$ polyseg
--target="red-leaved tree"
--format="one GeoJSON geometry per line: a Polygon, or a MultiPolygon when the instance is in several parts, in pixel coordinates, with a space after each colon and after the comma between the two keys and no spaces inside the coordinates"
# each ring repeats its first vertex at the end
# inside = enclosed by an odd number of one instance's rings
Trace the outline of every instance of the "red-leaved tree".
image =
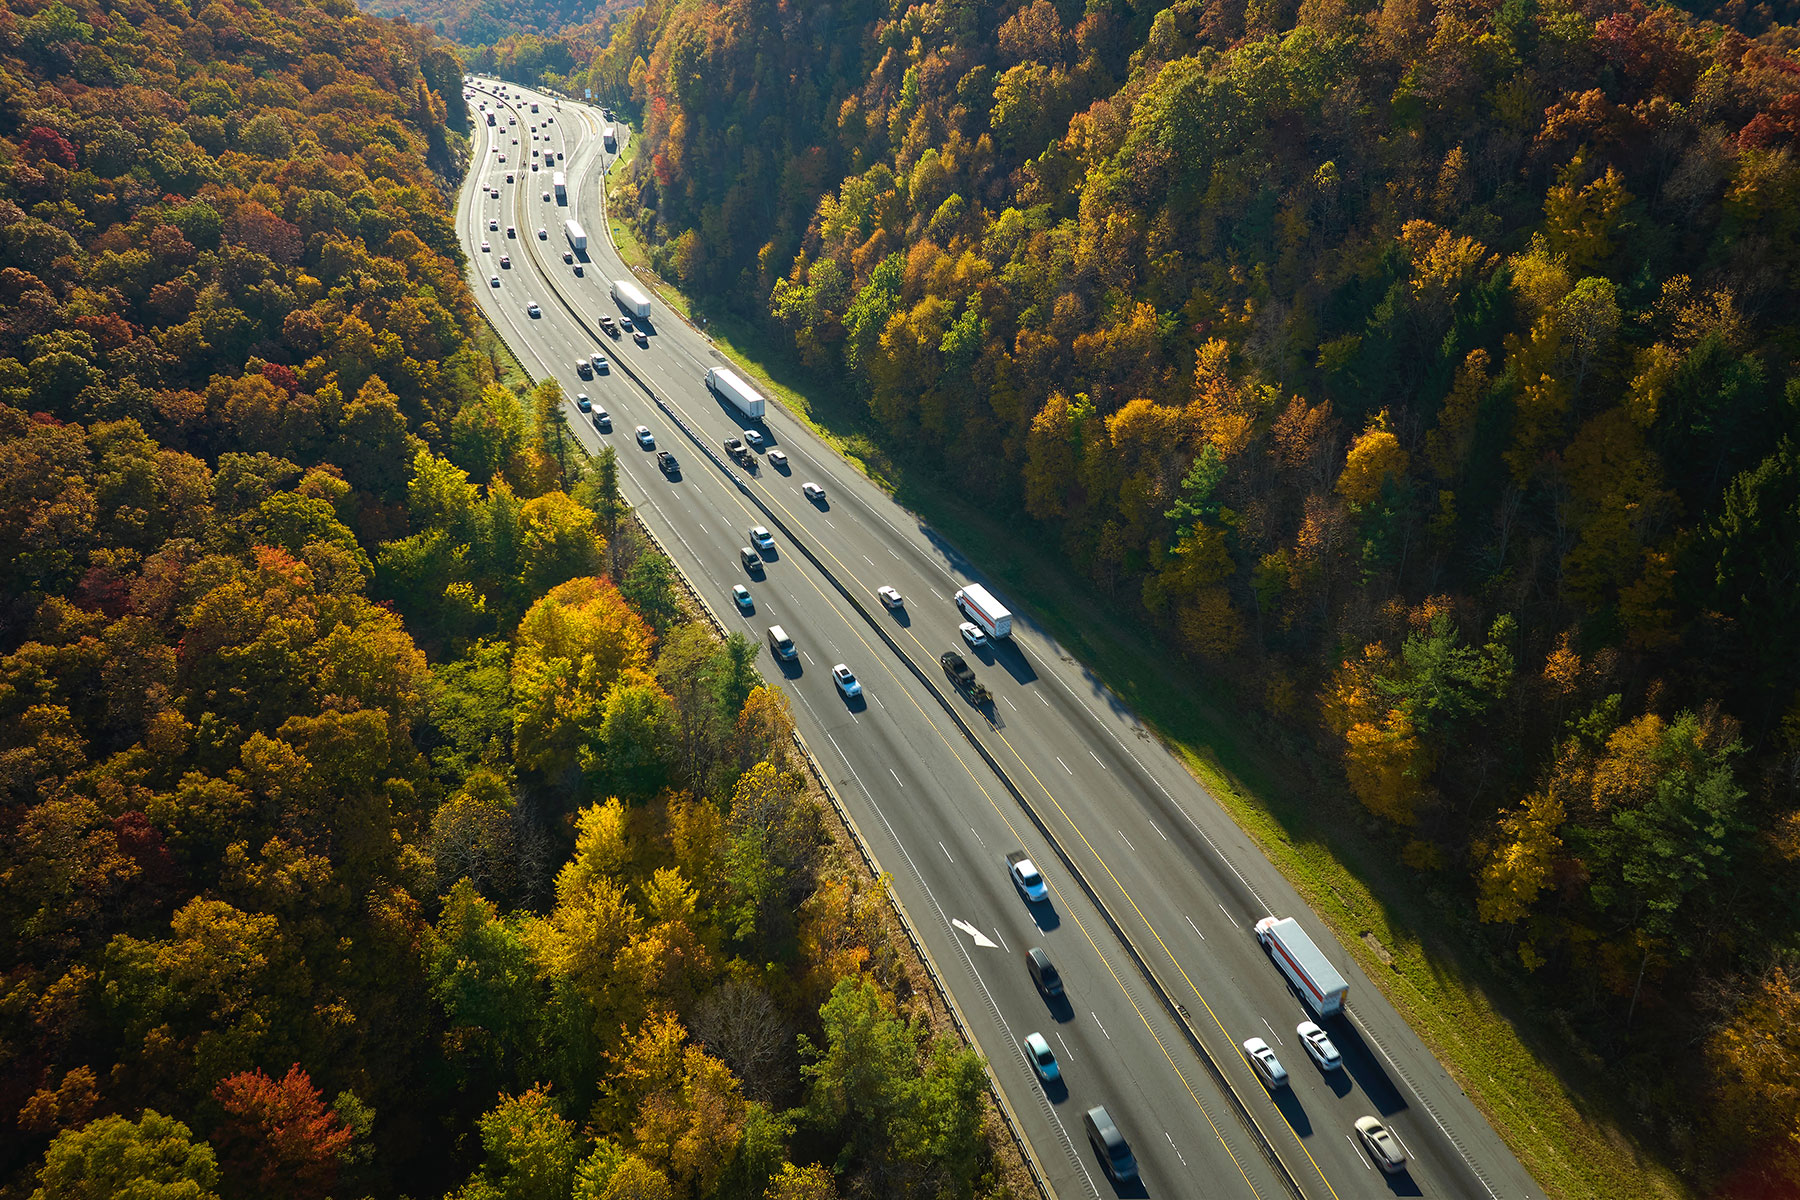
{"type": "Polygon", "coordinates": [[[279,1082],[259,1070],[239,1073],[221,1081],[212,1093],[227,1115],[212,1137],[230,1194],[253,1195],[290,1200],[324,1200],[335,1184],[341,1157],[354,1135],[323,1102],[321,1092],[297,1064],[279,1082]]]}

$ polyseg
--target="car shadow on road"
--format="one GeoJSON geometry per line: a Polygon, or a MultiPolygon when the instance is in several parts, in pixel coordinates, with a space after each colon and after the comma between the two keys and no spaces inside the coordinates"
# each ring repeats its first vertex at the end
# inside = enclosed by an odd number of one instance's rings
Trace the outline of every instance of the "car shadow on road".
{"type": "Polygon", "coordinates": [[[1272,1100],[1297,1135],[1303,1138],[1311,1135],[1314,1129],[1305,1108],[1289,1087],[1272,1094],[1272,1100]]]}
{"type": "Polygon", "coordinates": [[[910,628],[912,624],[912,620],[909,613],[903,608],[888,610],[894,622],[903,628],[910,628]]]}
{"type": "Polygon", "coordinates": [[[1060,916],[1049,900],[1035,902],[1027,902],[1027,909],[1039,931],[1050,932],[1060,927],[1060,916]]]}

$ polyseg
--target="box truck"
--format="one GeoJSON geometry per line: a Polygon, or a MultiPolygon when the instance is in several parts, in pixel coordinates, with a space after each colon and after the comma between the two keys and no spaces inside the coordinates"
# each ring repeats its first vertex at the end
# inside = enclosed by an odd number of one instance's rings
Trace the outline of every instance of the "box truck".
{"type": "Polygon", "coordinates": [[[553,174],[553,190],[555,202],[560,205],[567,203],[566,176],[564,172],[558,171],[553,174]]]}
{"type": "Polygon", "coordinates": [[[1009,637],[1013,615],[979,584],[971,584],[955,592],[955,600],[959,609],[993,638],[1009,637]]]}
{"type": "Polygon", "coordinates": [[[585,251],[587,247],[587,236],[579,223],[573,219],[565,221],[565,229],[566,237],[574,251],[585,251]]]}
{"type": "Polygon", "coordinates": [[[627,280],[614,280],[611,285],[610,292],[613,299],[631,316],[638,319],[648,319],[650,312],[650,302],[648,296],[632,282],[627,280]]]}
{"type": "Polygon", "coordinates": [[[1260,920],[1255,927],[1256,935],[1280,968],[1320,1017],[1340,1013],[1349,986],[1295,919],[1271,917],[1260,920]]]}
{"type": "Polygon", "coordinates": [[[603,130],[603,147],[606,152],[617,152],[617,141],[615,127],[609,123],[603,130]]]}
{"type": "Polygon", "coordinates": [[[714,367],[708,370],[706,381],[709,389],[748,419],[761,419],[765,412],[765,399],[733,372],[727,369],[714,367]]]}

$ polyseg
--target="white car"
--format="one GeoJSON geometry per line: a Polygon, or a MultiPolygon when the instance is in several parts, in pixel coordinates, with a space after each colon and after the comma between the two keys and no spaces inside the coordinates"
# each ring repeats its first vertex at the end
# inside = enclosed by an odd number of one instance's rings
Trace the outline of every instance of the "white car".
{"type": "Polygon", "coordinates": [[[1329,1037],[1322,1028],[1312,1021],[1305,1021],[1296,1026],[1296,1034],[1306,1052],[1322,1070],[1329,1071],[1344,1068],[1341,1055],[1329,1037]]]}
{"type": "Polygon", "coordinates": [[[632,331],[634,340],[639,346],[643,347],[648,345],[648,335],[641,329],[635,329],[632,331]]]}
{"type": "Polygon", "coordinates": [[[1052,1050],[1041,1033],[1033,1032],[1025,1040],[1027,1054],[1035,1071],[1045,1083],[1054,1083],[1060,1080],[1060,1071],[1052,1050]]]}
{"type": "Polygon", "coordinates": [[[653,434],[647,426],[639,425],[636,429],[635,434],[638,444],[645,449],[655,449],[655,439],[653,434]]]}
{"type": "Polygon", "coordinates": [[[480,248],[483,253],[491,252],[491,246],[488,240],[484,239],[480,244],[480,248]]]}
{"type": "Polygon", "coordinates": [[[900,593],[891,586],[884,585],[877,588],[877,593],[884,605],[890,609],[898,609],[904,606],[904,600],[900,593]]]}
{"type": "Polygon", "coordinates": [[[752,429],[742,430],[743,441],[754,449],[760,450],[764,444],[764,439],[759,431],[752,429]]]}
{"type": "Polygon", "coordinates": [[[1014,882],[1023,892],[1027,900],[1033,902],[1040,902],[1048,898],[1047,885],[1038,869],[1030,858],[1021,855],[1009,863],[1009,872],[1014,882]]]}
{"type": "Polygon", "coordinates": [[[1373,1116],[1365,1116],[1356,1120],[1354,1126],[1359,1137],[1370,1154],[1384,1173],[1393,1174],[1405,1169],[1406,1155],[1396,1137],[1380,1120],[1373,1116]]]}
{"type": "Polygon", "coordinates": [[[978,627],[971,622],[961,622],[958,627],[960,634],[971,648],[979,649],[987,644],[986,634],[978,627]]]}
{"type": "Polygon", "coordinates": [[[597,372],[607,372],[609,368],[609,364],[608,360],[604,354],[599,352],[593,352],[590,357],[590,363],[593,369],[597,372]]]}
{"type": "Polygon", "coordinates": [[[840,663],[833,666],[831,674],[838,690],[846,700],[854,700],[862,695],[862,686],[848,666],[840,663]]]}
{"type": "Polygon", "coordinates": [[[1264,1039],[1254,1036],[1242,1043],[1242,1049],[1256,1073],[1265,1085],[1272,1090],[1287,1086],[1288,1074],[1264,1039]]]}
{"type": "Polygon", "coordinates": [[[534,301],[529,301],[526,307],[526,311],[531,318],[538,318],[542,315],[538,304],[534,301]]]}
{"type": "Polygon", "coordinates": [[[824,501],[825,497],[824,489],[819,485],[813,482],[807,482],[802,485],[803,495],[810,501],[816,503],[824,501]]]}
{"type": "Polygon", "coordinates": [[[775,549],[775,543],[771,533],[767,528],[759,525],[751,528],[748,534],[754,547],[760,551],[767,552],[775,549]]]}
{"type": "Polygon", "coordinates": [[[766,456],[770,465],[783,470],[787,468],[788,460],[786,454],[778,449],[771,449],[766,456]]]}

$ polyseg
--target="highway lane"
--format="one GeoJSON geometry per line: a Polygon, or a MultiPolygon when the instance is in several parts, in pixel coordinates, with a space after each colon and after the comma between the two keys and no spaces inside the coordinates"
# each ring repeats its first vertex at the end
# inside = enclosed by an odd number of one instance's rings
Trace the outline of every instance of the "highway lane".
{"type": "MultiPolygon", "coordinates": [[[[1352,1020],[1327,1024],[1346,1052],[1355,1086],[1312,1076],[1292,1042],[1292,1023],[1306,1015],[1247,931],[1256,918],[1270,911],[1306,916],[1298,899],[1170,755],[1146,736],[1126,708],[1023,620],[1015,637],[977,666],[997,695],[986,740],[1142,950],[1166,988],[1195,1015],[1195,1027],[1218,1059],[1229,1063],[1240,1039],[1268,1036],[1295,1076],[1294,1090],[1262,1113],[1277,1135],[1288,1125],[1296,1175],[1317,1172],[1308,1192],[1333,1195],[1367,1165],[1346,1134],[1354,1117],[1370,1110],[1390,1115],[1415,1157],[1413,1176],[1431,1191],[1457,1195],[1534,1194],[1525,1173],[1406,1028],[1315,923],[1307,922],[1353,984],[1352,1020]]],[[[760,495],[827,557],[833,575],[868,594],[882,582],[896,585],[913,600],[894,623],[915,659],[926,664],[955,639],[956,614],[946,596],[970,572],[954,552],[779,412],[772,410],[764,428],[794,459],[792,475],[762,474],[760,495]],[[809,477],[826,484],[829,500],[821,512],[799,500],[798,484],[809,477]]],[[[718,361],[701,335],[665,316],[646,350],[626,347],[633,368],[675,399],[692,425],[717,439],[741,424],[699,385],[705,364],[718,361]]],[[[572,172],[574,206],[590,232],[590,256],[605,268],[589,271],[583,303],[606,308],[604,278],[622,270],[601,237],[600,189],[572,172]]],[[[1240,1081],[1253,1099],[1257,1086],[1241,1066],[1240,1081]]]]}
{"type": "MultiPolygon", "coordinates": [[[[1097,919],[1079,900],[1057,903],[1055,926],[1033,935],[1025,909],[1001,874],[1003,850],[1022,844],[1042,859],[1046,850],[972,763],[967,747],[948,742],[929,714],[933,701],[907,672],[891,673],[860,622],[841,611],[842,602],[784,553],[773,562],[766,583],[750,582],[760,612],[742,620],[752,637],[770,620],[794,629],[808,661],[784,683],[804,732],[837,778],[882,863],[894,869],[896,883],[1034,1145],[1053,1148],[1041,1156],[1054,1185],[1064,1196],[1091,1193],[1094,1161],[1068,1132],[1087,1103],[1107,1103],[1135,1145],[1151,1192],[1279,1195],[1265,1167],[1222,1113],[1217,1136],[1194,1090],[1204,1083],[1192,1062],[1183,1062],[1179,1033],[1142,990],[1097,919]],[[1060,959],[1093,1024],[1066,1021],[1054,1032],[1081,1066],[1070,1066],[1070,1096],[1050,1106],[1028,1072],[1017,1046],[1025,1033],[1050,1023],[1017,958],[1034,935],[1060,959]],[[823,670],[838,657],[857,664],[872,701],[861,713],[844,709],[823,670]],[[980,947],[949,922],[953,917],[987,930],[994,946],[980,947]],[[1079,937],[1091,958],[1061,945],[1079,937]],[[1000,955],[1005,967],[979,961],[1000,955]]],[[[612,410],[627,488],[687,572],[724,612],[744,529],[757,517],[710,472],[691,484],[702,465],[690,448],[676,447],[690,470],[682,483],[667,483],[629,442],[629,429],[642,419],[669,445],[670,431],[642,400],[604,378],[579,385],[612,410]]],[[[590,344],[546,307],[544,319],[525,318],[522,300],[544,280],[521,284],[541,243],[529,234],[518,242],[517,266],[488,307],[505,333],[572,390],[577,384],[566,367],[590,344]]],[[[464,236],[476,239],[496,203],[487,198],[463,207],[464,236]]],[[[590,426],[577,424],[578,436],[597,442],[590,426]]]]}

